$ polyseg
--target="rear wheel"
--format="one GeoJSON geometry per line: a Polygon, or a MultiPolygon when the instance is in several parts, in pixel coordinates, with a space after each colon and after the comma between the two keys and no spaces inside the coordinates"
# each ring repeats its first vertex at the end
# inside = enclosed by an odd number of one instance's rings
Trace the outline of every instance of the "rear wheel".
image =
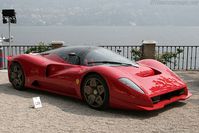
{"type": "Polygon", "coordinates": [[[9,75],[10,81],[15,89],[20,90],[25,90],[25,85],[24,87],[25,83],[25,78],[23,70],[19,63],[13,62],[10,67],[10,70],[9,75]]]}
{"type": "Polygon", "coordinates": [[[109,98],[109,91],[105,80],[100,76],[96,74],[92,74],[92,75],[87,76],[83,82],[82,89],[82,93],[83,97],[86,102],[91,108],[98,109],[103,109],[107,107],[108,106],[109,98]]]}

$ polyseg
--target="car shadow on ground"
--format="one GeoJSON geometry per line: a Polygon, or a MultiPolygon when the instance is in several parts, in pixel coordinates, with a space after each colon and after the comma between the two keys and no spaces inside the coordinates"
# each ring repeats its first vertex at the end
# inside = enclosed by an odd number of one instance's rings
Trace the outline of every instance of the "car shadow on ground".
{"type": "MultiPolygon", "coordinates": [[[[181,102],[176,102],[166,106],[165,108],[159,110],[153,111],[139,111],[131,110],[111,109],[107,109],[104,111],[100,111],[89,108],[85,103],[81,101],[76,99],[51,93],[38,90],[30,89],[25,90],[27,91],[19,91],[14,89],[10,83],[5,83],[7,84],[0,84],[0,94],[3,93],[3,94],[19,96],[20,97],[27,98],[28,101],[32,100],[32,97],[39,96],[41,97],[41,100],[44,108],[49,105],[51,105],[55,106],[59,108],[63,111],[69,113],[78,115],[82,115],[98,117],[102,117],[119,118],[126,118],[145,119],[152,117],[156,117],[157,116],[161,113],[165,112],[165,111],[173,109],[177,107],[181,107],[185,105],[187,103],[181,102]]],[[[32,109],[32,108],[31,104],[28,108],[32,109]]]]}

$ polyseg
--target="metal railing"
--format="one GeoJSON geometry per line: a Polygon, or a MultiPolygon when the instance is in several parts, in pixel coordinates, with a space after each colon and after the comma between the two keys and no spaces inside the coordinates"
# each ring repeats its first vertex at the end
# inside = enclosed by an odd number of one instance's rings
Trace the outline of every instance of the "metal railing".
{"type": "Polygon", "coordinates": [[[173,70],[199,70],[199,46],[156,46],[156,48],[157,56],[161,56],[163,53],[167,52],[171,52],[175,53],[179,50],[182,50],[182,52],[175,57],[171,59],[171,61],[166,64],[167,66],[173,70]]]}
{"type": "MultiPolygon", "coordinates": [[[[159,57],[166,52],[177,52],[178,49],[180,49],[183,51],[176,57],[172,58],[172,60],[166,64],[167,66],[173,70],[199,70],[199,46],[156,46],[156,56],[159,57]]],[[[142,46],[138,45],[129,45],[119,46],[115,45],[115,46],[104,45],[99,47],[103,47],[118,53],[121,55],[133,60],[132,48],[133,49],[140,50],[142,46]]],[[[11,55],[17,55],[25,53],[28,49],[34,47],[38,47],[34,45],[12,45],[11,48],[11,55]]],[[[2,54],[3,60],[3,68],[6,69],[7,67],[7,61],[6,57],[8,56],[9,48],[8,44],[3,46],[0,46],[0,47],[2,50],[3,56],[2,54]]]]}
{"type": "MultiPolygon", "coordinates": [[[[11,55],[15,56],[16,55],[24,54],[29,48],[36,47],[35,45],[12,45],[11,48],[11,52],[10,50],[11,54],[11,55]]],[[[2,45],[4,46],[0,46],[0,50],[2,50],[2,55],[0,55],[1,56],[3,65],[2,64],[3,68],[3,69],[7,69],[7,58],[9,55],[9,45],[2,45]]]]}

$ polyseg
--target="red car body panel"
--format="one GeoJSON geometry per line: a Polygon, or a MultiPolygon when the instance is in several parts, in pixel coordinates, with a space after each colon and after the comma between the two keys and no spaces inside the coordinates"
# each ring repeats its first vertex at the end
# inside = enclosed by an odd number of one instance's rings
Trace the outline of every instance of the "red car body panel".
{"type": "Polygon", "coordinates": [[[179,100],[184,100],[190,97],[191,95],[188,91],[186,84],[175,74],[171,70],[161,63],[155,60],[149,59],[138,61],[139,67],[121,66],[107,66],[103,65],[91,66],[85,66],[69,64],[57,55],[44,55],[42,56],[38,54],[23,54],[9,59],[8,66],[13,62],[18,62],[21,66],[24,72],[25,76],[25,85],[27,88],[31,88],[43,90],[63,95],[70,96],[80,99],[82,99],[81,92],[81,84],[85,76],[90,73],[97,73],[103,77],[107,83],[109,90],[109,105],[114,108],[130,109],[145,110],[154,110],[162,108],[166,105],[179,100]],[[143,90],[145,94],[142,94],[125,85],[118,81],[118,79],[123,77],[128,78],[139,86],[143,90]],[[171,94],[176,91],[182,89],[184,89],[183,94],[177,95],[164,99],[164,97],[164,95],[171,94]],[[162,96],[163,99],[158,102],[154,104],[152,98],[158,96],[162,96]]]}

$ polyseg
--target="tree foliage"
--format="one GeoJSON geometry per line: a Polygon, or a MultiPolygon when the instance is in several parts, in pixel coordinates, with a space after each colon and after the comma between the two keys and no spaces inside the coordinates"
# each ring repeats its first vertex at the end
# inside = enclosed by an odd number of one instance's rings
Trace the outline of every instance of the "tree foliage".
{"type": "MultiPolygon", "coordinates": [[[[174,62],[176,61],[172,62],[172,58],[173,59],[175,60],[180,53],[184,52],[183,51],[182,49],[177,49],[176,52],[164,52],[160,54],[157,54],[156,52],[155,59],[163,63],[164,64],[166,64],[170,62],[171,63],[176,63],[174,62]]],[[[132,58],[136,61],[141,60],[142,58],[142,51],[137,49],[132,49],[132,51],[131,51],[133,55],[132,58]]]]}
{"type": "Polygon", "coordinates": [[[35,46],[30,48],[25,52],[26,54],[33,53],[39,53],[47,51],[52,49],[51,45],[48,45],[43,42],[38,43],[40,44],[35,45],[35,46]]]}

